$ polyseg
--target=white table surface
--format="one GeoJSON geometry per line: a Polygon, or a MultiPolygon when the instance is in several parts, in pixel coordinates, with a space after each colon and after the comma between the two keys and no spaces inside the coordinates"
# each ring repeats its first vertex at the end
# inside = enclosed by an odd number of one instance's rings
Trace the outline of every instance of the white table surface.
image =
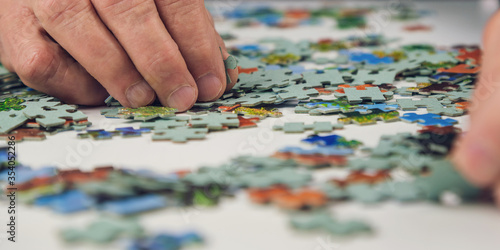
{"type": "MultiPolygon", "coordinates": [[[[215,208],[164,209],[142,215],[140,220],[149,232],[172,231],[195,229],[206,238],[207,243],[198,249],[238,250],[273,249],[301,250],[338,249],[346,250],[427,249],[500,249],[500,211],[490,205],[466,205],[450,207],[427,203],[405,204],[387,201],[373,207],[351,202],[332,205],[329,209],[339,218],[359,218],[367,221],[376,229],[373,235],[348,238],[340,238],[321,233],[301,233],[289,228],[287,213],[273,206],[259,206],[251,203],[243,191],[233,199],[225,199],[215,208]]],[[[182,169],[196,169],[201,166],[214,166],[225,162],[238,155],[269,155],[283,146],[298,145],[307,134],[287,134],[271,131],[272,125],[291,121],[336,121],[337,116],[320,117],[294,114],[293,108],[283,108],[283,118],[269,118],[260,122],[257,128],[234,130],[208,134],[207,139],[180,144],[168,142],[152,142],[150,134],[128,139],[116,138],[104,141],[78,140],[75,132],[66,132],[50,136],[43,142],[23,142],[17,147],[20,161],[35,168],[52,165],[67,169],[77,167],[88,170],[97,166],[110,165],[137,169],[145,168],[164,173],[182,169]]],[[[496,1],[415,2],[418,9],[434,10],[433,14],[415,22],[383,22],[385,7],[370,16],[370,24],[378,27],[388,37],[400,37],[400,41],[393,43],[390,47],[419,42],[430,43],[436,45],[479,44],[483,27],[488,17],[498,6],[496,1]],[[430,32],[402,32],[402,26],[412,23],[430,24],[435,28],[430,32]]],[[[69,216],[56,214],[44,208],[21,205],[18,209],[18,242],[14,244],[6,243],[4,229],[0,230],[0,249],[116,249],[122,246],[123,241],[100,247],[91,244],[73,245],[64,244],[57,236],[58,229],[68,226],[82,227],[97,217],[97,212],[90,211],[69,216]]],[[[218,31],[235,33],[239,40],[230,44],[252,43],[263,37],[280,36],[295,40],[329,38],[340,38],[363,33],[358,30],[335,30],[329,22],[321,26],[307,26],[294,29],[256,28],[234,29],[230,23],[217,22],[218,31]]],[[[396,122],[365,126],[348,125],[337,133],[348,138],[363,141],[366,146],[375,146],[381,135],[402,132],[414,132],[419,128],[414,124],[396,122]]],[[[100,108],[81,108],[88,115],[94,129],[111,129],[125,126],[123,119],[106,119],[99,114],[100,108]]],[[[323,180],[339,173],[328,170],[315,172],[315,178],[323,180]]],[[[216,1],[213,5],[225,8],[235,6],[224,1],[216,1]]],[[[6,209],[1,208],[0,226],[6,223],[6,209]]],[[[296,6],[311,6],[311,1],[287,3],[296,6]]],[[[467,127],[467,117],[459,117],[460,126],[467,127]]],[[[350,2],[343,5],[359,6],[364,3],[350,2]]],[[[379,1],[368,3],[374,5],[379,1]]]]}

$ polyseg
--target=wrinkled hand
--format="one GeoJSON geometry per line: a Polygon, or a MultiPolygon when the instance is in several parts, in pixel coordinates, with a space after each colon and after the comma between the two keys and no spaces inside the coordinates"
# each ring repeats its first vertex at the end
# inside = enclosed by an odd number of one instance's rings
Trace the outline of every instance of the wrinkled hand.
{"type": "Polygon", "coordinates": [[[470,129],[460,141],[453,153],[453,158],[457,166],[467,179],[478,186],[487,187],[492,187],[498,205],[500,205],[500,12],[497,12],[487,25],[483,35],[484,50],[482,64],[481,73],[477,88],[474,93],[473,102],[470,109],[471,115],[470,129]]]}
{"type": "MultiPolygon", "coordinates": [[[[183,111],[191,107],[197,99],[201,101],[215,100],[222,95],[225,90],[232,87],[231,83],[226,83],[225,71],[219,47],[222,47],[224,58],[229,56],[222,40],[214,28],[213,21],[201,0],[0,0],[0,60],[8,70],[16,72],[26,85],[71,103],[90,105],[101,104],[108,95],[113,95],[123,106],[136,107],[151,104],[156,96],[163,105],[176,108],[183,111]]],[[[237,71],[231,71],[231,78],[235,83],[237,76],[237,71]]]]}

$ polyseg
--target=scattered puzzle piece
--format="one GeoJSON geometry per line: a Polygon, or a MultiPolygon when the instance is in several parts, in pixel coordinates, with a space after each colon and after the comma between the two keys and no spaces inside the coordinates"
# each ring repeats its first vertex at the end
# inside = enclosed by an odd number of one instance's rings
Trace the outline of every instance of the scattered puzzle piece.
{"type": "Polygon", "coordinates": [[[305,131],[306,130],[312,130],[316,133],[326,132],[330,132],[334,130],[335,129],[343,128],[343,124],[333,124],[330,122],[314,122],[313,124],[305,125],[304,123],[300,122],[288,122],[290,123],[286,123],[282,126],[278,125],[273,126],[273,130],[282,130],[286,133],[301,133],[305,131]]]}
{"type": "Polygon", "coordinates": [[[416,122],[420,125],[425,126],[432,126],[436,125],[442,127],[451,126],[459,121],[449,118],[445,119],[441,119],[441,116],[434,114],[423,114],[409,113],[405,113],[400,119],[411,123],[416,122]]]}
{"type": "Polygon", "coordinates": [[[200,139],[204,139],[209,128],[197,128],[181,127],[177,127],[173,129],[161,130],[156,130],[152,137],[153,141],[170,140],[174,142],[186,142],[187,140],[200,139]]]}
{"type": "Polygon", "coordinates": [[[224,126],[233,127],[238,127],[240,123],[238,119],[238,115],[234,114],[220,113],[211,113],[201,116],[192,116],[190,123],[193,128],[207,128],[210,130],[222,130],[224,126]]]}
{"type": "Polygon", "coordinates": [[[337,235],[346,235],[364,232],[371,232],[371,227],[365,223],[360,221],[353,220],[349,221],[339,221],[334,219],[329,215],[325,213],[321,212],[316,212],[314,213],[305,213],[292,216],[291,221],[291,225],[296,228],[300,230],[310,230],[319,229],[324,230],[329,233],[337,235]]]}
{"type": "Polygon", "coordinates": [[[384,92],[386,93],[381,92],[379,88],[377,87],[368,87],[364,90],[359,90],[352,88],[344,88],[344,94],[336,92],[334,93],[336,97],[341,98],[346,98],[349,103],[360,103],[364,101],[364,100],[374,102],[383,102],[387,99],[391,97],[392,97],[393,93],[391,92],[384,92]]]}
{"type": "Polygon", "coordinates": [[[340,114],[340,116],[337,121],[342,124],[350,124],[352,123],[360,125],[366,125],[375,124],[379,120],[386,122],[392,122],[400,120],[398,111],[393,111],[385,112],[377,109],[370,112],[365,114],[366,113],[353,112],[340,114]]]}
{"type": "Polygon", "coordinates": [[[119,118],[128,119],[132,118],[135,120],[145,121],[153,119],[158,117],[162,118],[174,116],[177,109],[167,107],[151,106],[145,106],[147,107],[133,108],[117,108],[108,110],[104,110],[100,113],[109,118],[119,118]]]}
{"type": "Polygon", "coordinates": [[[16,141],[22,141],[26,140],[33,141],[38,141],[45,140],[46,138],[46,134],[45,136],[44,131],[38,129],[34,129],[18,128],[20,129],[16,129],[11,132],[7,134],[0,134],[0,139],[3,139],[9,141],[13,140],[16,141]]]}

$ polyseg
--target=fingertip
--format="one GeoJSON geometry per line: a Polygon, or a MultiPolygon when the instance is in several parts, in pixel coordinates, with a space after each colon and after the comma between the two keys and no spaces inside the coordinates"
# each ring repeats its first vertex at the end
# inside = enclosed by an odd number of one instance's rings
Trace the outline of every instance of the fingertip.
{"type": "Polygon", "coordinates": [[[189,85],[182,85],[173,91],[169,96],[166,101],[162,101],[162,104],[169,107],[174,108],[175,108],[180,112],[186,111],[187,110],[193,106],[197,98],[197,93],[195,88],[189,85]]]}
{"type": "Polygon", "coordinates": [[[139,82],[128,87],[125,93],[125,95],[128,101],[130,107],[135,108],[145,106],[151,104],[154,100],[156,96],[154,91],[152,87],[144,80],[139,81],[139,82]]]}
{"type": "Polygon", "coordinates": [[[485,50],[489,49],[492,46],[496,46],[495,40],[498,40],[495,38],[499,37],[498,32],[497,32],[500,28],[500,11],[497,11],[491,16],[484,29],[483,36],[483,45],[485,50]]]}
{"type": "Polygon", "coordinates": [[[478,186],[483,187],[490,186],[500,175],[500,159],[495,153],[494,146],[490,145],[489,139],[484,139],[484,135],[480,131],[479,133],[474,130],[468,133],[452,153],[452,160],[460,172],[472,183],[478,186]]]}
{"type": "Polygon", "coordinates": [[[217,76],[212,73],[208,73],[204,75],[203,75],[196,80],[196,82],[198,89],[199,94],[198,95],[198,100],[203,101],[210,101],[218,99],[223,93],[225,86],[222,82],[217,76]]]}

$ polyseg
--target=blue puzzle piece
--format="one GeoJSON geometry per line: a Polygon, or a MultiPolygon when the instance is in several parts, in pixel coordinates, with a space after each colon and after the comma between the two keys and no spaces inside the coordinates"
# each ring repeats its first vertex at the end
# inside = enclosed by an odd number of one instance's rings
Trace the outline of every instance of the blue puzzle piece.
{"type": "Polygon", "coordinates": [[[144,238],[135,240],[128,248],[130,250],[177,250],[182,248],[183,246],[195,243],[199,243],[203,242],[203,238],[199,234],[195,232],[189,232],[182,234],[178,235],[167,233],[162,233],[149,238],[144,238]]]}
{"type": "Polygon", "coordinates": [[[349,57],[350,61],[355,62],[364,62],[368,64],[374,65],[383,63],[384,64],[389,64],[394,62],[393,58],[389,57],[381,57],[383,58],[378,57],[373,54],[369,53],[355,52],[351,52],[353,53],[349,53],[349,57]]]}
{"type": "Polygon", "coordinates": [[[321,136],[315,135],[302,140],[302,141],[307,143],[314,144],[322,146],[339,146],[339,140],[343,138],[342,136],[336,135],[332,134],[334,135],[321,136]]]}
{"type": "Polygon", "coordinates": [[[289,146],[290,147],[285,147],[279,150],[279,152],[287,153],[291,153],[303,155],[312,155],[317,154],[329,156],[340,156],[349,155],[353,154],[354,151],[352,149],[348,149],[332,147],[318,147],[310,149],[304,149],[299,147],[295,147],[289,146]]]}
{"type": "Polygon", "coordinates": [[[246,45],[240,45],[234,46],[238,49],[243,52],[257,52],[261,50],[261,46],[257,44],[248,44],[246,45]]]}
{"type": "Polygon", "coordinates": [[[281,20],[282,19],[281,15],[277,14],[267,14],[269,15],[260,16],[262,17],[257,18],[260,22],[269,26],[277,26],[281,20]]]}
{"type": "Polygon", "coordinates": [[[280,65],[267,65],[265,68],[265,70],[278,70],[282,68],[280,65]]]}
{"type": "Polygon", "coordinates": [[[471,78],[471,75],[460,73],[454,73],[442,72],[433,75],[429,77],[430,80],[434,82],[439,82],[444,81],[449,82],[454,84],[465,80],[471,78]]]}
{"type": "MultiPolygon", "coordinates": [[[[16,182],[17,184],[21,184],[29,181],[35,178],[40,177],[48,177],[55,176],[57,173],[57,169],[54,167],[46,167],[38,169],[32,169],[28,167],[16,167],[15,172],[16,178],[16,182]]],[[[0,180],[7,181],[8,176],[8,171],[5,171],[0,174],[0,180]]]]}
{"type": "Polygon", "coordinates": [[[7,149],[9,148],[6,147],[0,147],[0,164],[8,161],[7,153],[7,149]]]}
{"type": "Polygon", "coordinates": [[[141,136],[143,132],[144,133],[148,133],[151,132],[151,129],[147,128],[134,129],[133,127],[124,127],[120,128],[116,128],[115,130],[121,132],[121,135],[127,137],[137,136],[141,136]]]}
{"type": "Polygon", "coordinates": [[[117,214],[124,215],[128,215],[147,211],[162,208],[167,206],[167,201],[165,197],[158,195],[151,194],[153,195],[147,195],[119,200],[106,202],[102,207],[103,211],[111,212],[117,214]]]}
{"type": "Polygon", "coordinates": [[[98,134],[94,137],[96,140],[105,139],[110,139],[114,136],[118,134],[117,133],[116,131],[106,131],[103,129],[100,129],[96,130],[87,130],[87,133],[81,133],[77,135],[82,136],[86,134],[94,133],[98,134]]]}
{"type": "Polygon", "coordinates": [[[366,112],[367,110],[378,109],[384,112],[388,112],[393,111],[398,109],[399,105],[395,104],[394,105],[382,104],[374,104],[370,105],[362,104],[357,106],[360,108],[355,110],[356,111],[362,113],[366,112]]]}
{"type": "Polygon", "coordinates": [[[304,66],[298,65],[290,65],[289,64],[288,69],[292,70],[292,74],[301,74],[305,72],[313,72],[316,70],[312,69],[305,69],[304,66]]]}
{"type": "Polygon", "coordinates": [[[426,114],[406,113],[401,118],[401,120],[407,121],[412,123],[417,121],[419,125],[426,126],[440,126],[444,127],[447,126],[452,126],[452,125],[457,123],[458,121],[454,119],[449,118],[445,119],[441,119],[441,115],[431,114],[430,113],[426,114]]]}
{"type": "Polygon", "coordinates": [[[37,198],[34,202],[35,205],[42,206],[47,206],[51,208],[55,211],[59,213],[71,213],[80,211],[88,209],[95,204],[95,200],[91,197],[87,195],[83,192],[78,190],[71,190],[60,194],[54,195],[44,196],[37,198]]]}

